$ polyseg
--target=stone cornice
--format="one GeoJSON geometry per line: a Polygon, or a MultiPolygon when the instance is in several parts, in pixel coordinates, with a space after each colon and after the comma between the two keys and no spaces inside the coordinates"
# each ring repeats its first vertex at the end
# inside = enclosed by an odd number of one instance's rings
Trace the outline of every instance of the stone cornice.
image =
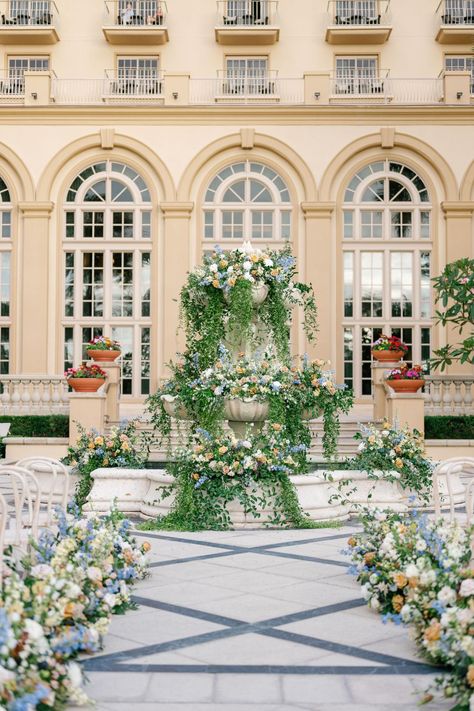
{"type": "Polygon", "coordinates": [[[0,125],[71,125],[95,125],[105,121],[114,125],[191,125],[196,123],[225,125],[238,123],[242,125],[281,124],[305,125],[310,124],[320,125],[338,123],[344,125],[374,125],[378,126],[413,125],[424,123],[435,125],[474,125],[474,104],[461,106],[429,105],[396,106],[392,105],[347,105],[305,105],[284,106],[280,105],[174,106],[131,105],[123,106],[110,105],[98,106],[63,106],[53,105],[41,107],[19,106],[2,106],[0,112],[0,125]]]}
{"type": "Polygon", "coordinates": [[[165,219],[189,219],[194,208],[194,202],[160,202],[160,208],[164,215],[165,219]]]}
{"type": "Polygon", "coordinates": [[[19,202],[18,205],[19,211],[23,214],[29,217],[42,217],[49,216],[54,208],[54,202],[19,202]]]}
{"type": "Polygon", "coordinates": [[[457,202],[442,202],[441,205],[442,209],[445,214],[445,218],[454,219],[471,218],[474,212],[474,201],[461,201],[457,202]]]}
{"type": "Polygon", "coordinates": [[[305,219],[326,219],[331,217],[334,210],[336,206],[336,202],[302,202],[301,206],[305,219]]]}

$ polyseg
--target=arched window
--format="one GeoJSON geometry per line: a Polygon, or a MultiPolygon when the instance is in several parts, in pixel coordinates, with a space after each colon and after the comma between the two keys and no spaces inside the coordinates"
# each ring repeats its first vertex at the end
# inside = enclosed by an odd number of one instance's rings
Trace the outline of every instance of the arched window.
{"type": "Polygon", "coordinates": [[[343,304],[345,381],[359,395],[371,395],[371,344],[382,332],[399,336],[411,347],[406,360],[419,362],[428,358],[430,353],[431,291],[430,287],[431,265],[431,233],[432,213],[429,193],[423,180],[411,167],[395,161],[381,160],[365,166],[349,181],[344,194],[343,217],[343,304]]]}
{"type": "Polygon", "coordinates": [[[92,337],[105,334],[121,342],[122,348],[122,394],[136,397],[147,395],[150,389],[151,277],[151,245],[152,209],[150,192],[143,178],[131,167],[115,161],[102,161],[89,166],[78,174],[68,189],[64,207],[63,247],[64,255],[64,296],[63,315],[64,337],[64,364],[66,368],[77,364],[86,358],[85,346],[92,337]]]}
{"type": "Polygon", "coordinates": [[[291,207],[289,190],[285,182],[272,168],[257,162],[243,161],[225,167],[213,178],[206,191],[204,203],[204,242],[227,242],[235,245],[246,240],[261,242],[285,242],[291,238],[291,207]]]}
{"type": "Polygon", "coordinates": [[[0,374],[8,374],[10,369],[10,338],[11,316],[11,276],[12,232],[12,205],[10,192],[4,180],[0,176],[0,374]]]}

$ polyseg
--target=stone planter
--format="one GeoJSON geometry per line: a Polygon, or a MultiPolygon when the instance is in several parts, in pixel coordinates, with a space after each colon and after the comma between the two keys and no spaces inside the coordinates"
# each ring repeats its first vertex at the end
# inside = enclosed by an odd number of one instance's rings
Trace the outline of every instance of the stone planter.
{"type": "Polygon", "coordinates": [[[164,411],[171,417],[177,419],[185,420],[190,419],[186,409],[180,402],[177,396],[163,395],[161,398],[163,403],[164,411]]]}
{"type": "Polygon", "coordinates": [[[403,357],[404,353],[403,351],[377,350],[372,350],[372,355],[374,360],[384,363],[398,363],[403,357]]]}
{"type": "Polygon", "coordinates": [[[388,378],[385,382],[390,388],[396,392],[401,393],[415,393],[425,385],[425,380],[409,379],[400,379],[388,380],[388,378]]]}
{"type": "Polygon", "coordinates": [[[96,392],[105,382],[105,378],[69,378],[67,382],[68,382],[69,387],[70,385],[75,392],[96,392]]]}
{"type": "MultiPolygon", "coordinates": [[[[370,476],[379,476],[378,480],[369,477],[367,472],[362,470],[339,470],[323,472],[323,476],[336,477],[336,481],[348,481],[341,485],[340,492],[350,503],[350,511],[356,513],[359,506],[363,506],[371,508],[387,509],[397,512],[407,512],[408,506],[406,494],[398,482],[390,482],[385,479],[386,473],[381,471],[376,471],[370,476]]],[[[400,479],[400,474],[396,472],[390,472],[396,479],[400,479]]]]}
{"type": "Polygon", "coordinates": [[[260,431],[263,426],[264,421],[268,418],[269,408],[268,402],[261,402],[251,399],[226,399],[224,401],[224,414],[229,423],[230,428],[232,429],[236,437],[241,438],[245,437],[247,429],[250,425],[253,433],[260,431]]]}
{"type": "Polygon", "coordinates": [[[121,350],[109,350],[91,349],[87,349],[87,356],[97,362],[114,362],[121,354],[121,350]]]}
{"type": "Polygon", "coordinates": [[[140,513],[143,502],[149,487],[148,471],[144,469],[100,468],[92,471],[93,486],[87,498],[87,504],[83,507],[86,512],[108,512],[112,506],[115,499],[117,509],[126,514],[140,513]]]}
{"type": "Polygon", "coordinates": [[[147,470],[148,484],[148,489],[145,495],[141,508],[141,514],[146,517],[151,517],[164,516],[169,512],[175,497],[173,493],[168,496],[164,496],[166,490],[174,481],[174,477],[166,474],[165,470],[147,470]]]}
{"type": "MultiPolygon", "coordinates": [[[[266,299],[268,294],[269,288],[266,284],[262,283],[257,283],[252,286],[252,302],[253,306],[257,307],[261,305],[266,299]]],[[[230,301],[228,292],[224,292],[224,298],[228,303],[229,299],[230,301]]]]}

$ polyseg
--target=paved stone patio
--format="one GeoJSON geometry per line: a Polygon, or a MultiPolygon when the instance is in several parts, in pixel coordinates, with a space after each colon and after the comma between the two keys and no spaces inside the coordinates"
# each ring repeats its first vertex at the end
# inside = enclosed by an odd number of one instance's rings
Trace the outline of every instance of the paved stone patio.
{"type": "MultiPolygon", "coordinates": [[[[379,616],[369,611],[360,596],[358,584],[347,573],[348,559],[340,552],[356,524],[334,529],[287,531],[254,531],[138,534],[152,543],[151,577],[137,586],[135,598],[140,609],[114,619],[102,654],[83,661],[89,681],[87,691],[97,702],[97,711],[281,711],[291,709],[318,711],[416,711],[419,697],[416,692],[427,687],[434,670],[419,659],[405,629],[383,624],[379,616]]],[[[447,710],[452,704],[429,705],[431,711],[447,710]]]]}

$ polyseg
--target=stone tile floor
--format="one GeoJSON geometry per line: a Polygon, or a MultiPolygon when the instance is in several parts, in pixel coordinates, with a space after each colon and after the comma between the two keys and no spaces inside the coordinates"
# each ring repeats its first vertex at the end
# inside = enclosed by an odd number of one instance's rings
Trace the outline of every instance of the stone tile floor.
{"type": "MultiPolygon", "coordinates": [[[[86,689],[101,711],[282,711],[289,709],[320,711],[416,711],[419,691],[427,688],[434,670],[419,659],[405,629],[383,624],[379,616],[367,610],[355,581],[347,574],[348,560],[341,552],[349,535],[358,527],[351,522],[338,529],[172,533],[139,534],[152,543],[151,576],[136,588],[135,598],[140,609],[114,619],[102,653],[82,663],[90,681],[86,689]]],[[[435,704],[427,707],[433,711],[447,710],[452,704],[435,704]]]]}

